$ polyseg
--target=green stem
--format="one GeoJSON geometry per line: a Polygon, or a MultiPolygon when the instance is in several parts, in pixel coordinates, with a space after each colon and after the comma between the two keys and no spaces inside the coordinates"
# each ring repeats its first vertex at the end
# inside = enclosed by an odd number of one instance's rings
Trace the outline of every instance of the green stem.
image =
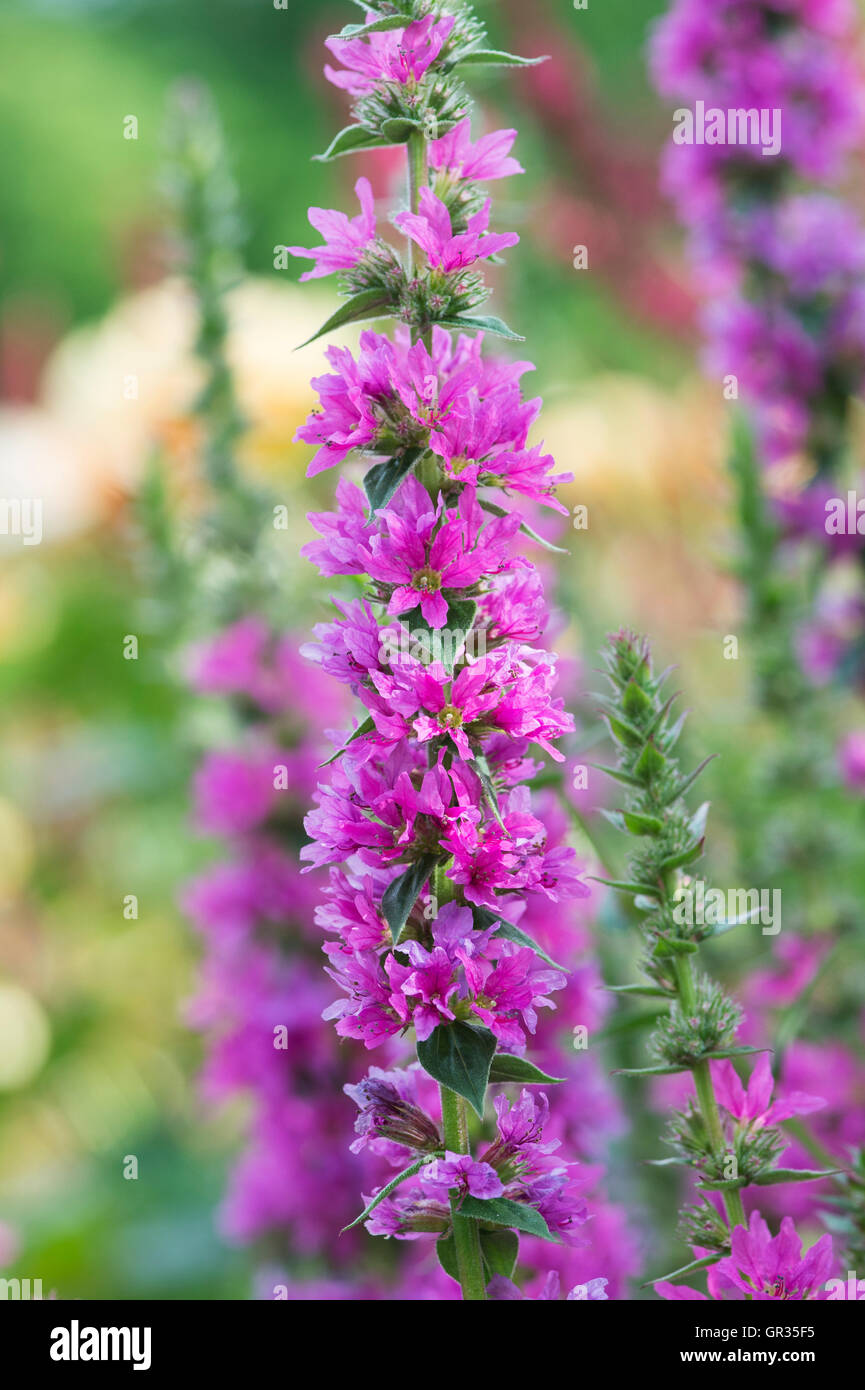
{"type": "MultiPolygon", "coordinates": [[[[418,213],[421,188],[428,185],[428,164],[426,136],[423,131],[415,131],[410,136],[407,143],[408,163],[408,198],[410,211],[418,213]]],[[[419,265],[420,247],[409,237],[408,242],[409,270],[411,277],[415,275],[419,265]]],[[[428,329],[422,332],[417,326],[412,326],[413,341],[421,337],[428,351],[432,350],[432,330],[428,329]]]]}
{"type": "MultiPolygon", "coordinates": [[[[719,1154],[725,1147],[724,1138],[709,1062],[704,1060],[695,1065],[692,1069],[700,1110],[714,1151],[719,1154]]],[[[679,990],[679,998],[686,1013],[691,1014],[696,1010],[696,994],[690,956],[680,956],[676,962],[676,974],[679,990]]],[[[730,1228],[747,1225],[740,1192],[737,1190],[723,1193],[730,1228]]]]}
{"type": "MultiPolygon", "coordinates": [[[[460,1283],[464,1301],[486,1301],[485,1284],[478,1221],[458,1214],[456,1194],[452,1193],[450,1198],[453,1227],[454,1244],[460,1283]]],[[[444,1144],[447,1151],[463,1154],[470,1153],[469,1147],[466,1104],[462,1098],[442,1084],[440,1088],[444,1144]]]]}
{"type": "MultiPolygon", "coordinates": [[[[428,171],[426,139],[423,131],[415,131],[409,136],[407,148],[408,156],[408,197],[410,209],[413,213],[418,213],[421,188],[428,183],[428,171]]],[[[411,270],[415,269],[421,248],[409,237],[409,263],[411,270]]]]}

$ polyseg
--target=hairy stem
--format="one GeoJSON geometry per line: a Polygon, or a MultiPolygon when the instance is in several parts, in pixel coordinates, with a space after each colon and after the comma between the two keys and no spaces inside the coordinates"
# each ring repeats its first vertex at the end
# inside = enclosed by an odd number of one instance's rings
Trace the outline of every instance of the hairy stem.
{"type": "MultiPolygon", "coordinates": [[[[450,1196],[457,1267],[464,1301],[486,1301],[485,1284],[478,1222],[472,1218],[460,1216],[457,1209],[458,1195],[453,1191],[450,1196]]],[[[463,1154],[469,1153],[466,1101],[445,1086],[440,1085],[444,1144],[447,1151],[463,1154]]]]}
{"type": "MultiPolygon", "coordinates": [[[[692,1070],[699,1105],[714,1151],[718,1154],[724,1147],[724,1139],[717,1100],[715,1094],[709,1061],[703,1060],[695,1065],[692,1070]]],[[[676,975],[680,1000],[686,1013],[692,1013],[696,1007],[696,995],[690,957],[682,956],[676,961],[676,975]]],[[[736,1190],[723,1193],[730,1229],[738,1225],[747,1226],[740,1192],[736,1190]]]]}

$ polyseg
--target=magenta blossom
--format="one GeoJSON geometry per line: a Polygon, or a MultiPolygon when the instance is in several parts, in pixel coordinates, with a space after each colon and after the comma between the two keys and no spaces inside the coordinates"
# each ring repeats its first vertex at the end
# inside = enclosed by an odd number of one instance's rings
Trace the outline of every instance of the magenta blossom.
{"type": "Polygon", "coordinates": [[[429,150],[429,163],[434,170],[442,172],[453,178],[465,180],[493,180],[525,172],[518,161],[509,155],[517,134],[515,129],[500,130],[482,137],[473,143],[471,139],[471,120],[467,117],[449,132],[431,143],[429,150]]]}
{"type": "Polygon", "coordinates": [[[810,1113],[825,1106],[825,1100],[799,1092],[792,1092],[783,1100],[771,1101],[774,1083],[768,1054],[763,1053],[756,1064],[746,1090],[729,1059],[710,1063],[718,1100],[740,1124],[757,1128],[776,1124],[795,1115],[810,1113]]]}
{"type": "Polygon", "coordinates": [[[359,261],[376,238],[376,223],[372,188],[368,178],[360,177],[354,186],[361,206],[361,213],[351,220],[343,212],[312,207],[308,213],[310,224],[326,239],[323,246],[310,249],[295,247],[284,248],[293,256],[315,259],[315,267],[301,275],[301,281],[324,277],[337,271],[352,269],[359,261]]]}
{"type": "Polygon", "coordinates": [[[469,588],[484,576],[510,565],[505,549],[520,527],[515,516],[491,521],[484,530],[474,490],[469,487],[462,493],[457,510],[442,519],[443,499],[433,511],[428,493],[412,475],[400,489],[400,510],[392,507],[378,514],[386,529],[386,534],[373,537],[368,548],[360,551],[361,570],[383,584],[394,586],[387,612],[398,616],[419,605],[424,619],[432,629],[443,629],[448,617],[448,604],[442,591],[469,588]]]}
{"type": "Polygon", "coordinates": [[[419,213],[404,212],[397,215],[394,220],[396,225],[416,242],[426,253],[430,266],[446,273],[465,268],[519,242],[519,237],[516,233],[487,234],[491,202],[488,198],[482,208],[467,220],[467,232],[453,235],[450,215],[446,206],[427,186],[420,192],[419,213]]]}
{"type": "MultiPolygon", "coordinates": [[[[825,1286],[833,1271],[834,1261],[831,1237],[825,1234],[802,1256],[800,1239],[789,1216],[783,1217],[779,1234],[773,1238],[765,1221],[755,1210],[751,1215],[748,1228],[736,1226],[731,1234],[731,1254],[709,1268],[708,1281],[711,1297],[722,1300],[750,1298],[758,1301],[826,1299],[825,1286]]],[[[660,1281],[655,1284],[656,1291],[669,1300],[705,1300],[706,1295],[686,1286],[660,1281]]]]}
{"type": "Polygon", "coordinates": [[[431,14],[422,19],[413,22],[403,29],[372,33],[364,39],[341,39],[336,37],[326,40],[326,47],[344,66],[342,71],[326,65],[323,71],[330,82],[356,96],[368,95],[380,83],[394,83],[405,86],[419,81],[440,54],[452,31],[456,19],[450,16],[437,19],[431,14]]]}
{"type": "Polygon", "coordinates": [[[421,1184],[429,1195],[445,1198],[449,1191],[456,1189],[461,1196],[470,1195],[483,1200],[501,1196],[504,1191],[503,1184],[494,1169],[486,1162],[473,1160],[470,1155],[454,1153],[447,1151],[444,1159],[435,1159],[421,1171],[421,1184]]]}

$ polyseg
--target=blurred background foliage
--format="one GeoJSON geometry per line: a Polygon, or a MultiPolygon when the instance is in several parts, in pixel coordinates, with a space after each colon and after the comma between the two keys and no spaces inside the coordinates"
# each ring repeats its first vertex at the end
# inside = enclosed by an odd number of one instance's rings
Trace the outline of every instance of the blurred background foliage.
{"type": "MultiPolygon", "coordinates": [[[[0,588],[0,691],[5,746],[0,769],[0,1216],[4,1273],[37,1278],[61,1297],[239,1298],[250,1293],[250,1258],[224,1243],[214,1217],[243,1115],[210,1113],[195,1092],[200,1043],[182,1025],[197,949],[175,905],[179,885],[215,852],[188,829],[188,782],[204,732],[171,666],[172,636],[156,592],[136,505],[156,449],[169,461],[169,506],[185,515],[196,495],[191,306],[171,271],[159,185],[166,93],[175,80],[191,74],[207,82],[219,110],[247,221],[249,281],[231,295],[232,349],[241,406],[251,425],[240,447],[245,468],[291,503],[292,527],[282,540],[284,621],[302,627],[326,611],[314,574],[297,561],[307,507],[329,497],[330,479],[313,489],[302,480],[307,453],[290,441],[311,400],[307,378],[321,367],[320,345],[292,352],[329,312],[329,290],[297,291],[293,274],[273,270],[274,246],[307,241],[306,205],[346,206],[357,165],[310,162],[341,123],[341,97],[321,80],[322,38],[356,16],[335,0],[294,0],[285,11],[258,0],[0,0],[0,114],[5,176],[0,183],[0,493],[49,497],[44,545],[28,550],[4,542],[0,588]],[[139,635],[139,660],[123,660],[125,635],[139,635]],[[127,1155],[139,1159],[139,1180],[123,1179],[127,1155]],[[123,917],[126,895],[138,895],[138,919],[123,917]],[[138,139],[122,138],[126,116],[138,118],[138,139]],[[129,373],[140,381],[136,399],[122,392],[129,373]]],[[[742,631],[743,600],[731,568],[736,547],[723,448],[728,420],[718,387],[697,376],[693,304],[676,230],[657,192],[656,161],[670,122],[646,85],[642,45],[661,0],[593,1],[585,12],[560,3],[489,2],[480,7],[497,46],[555,53],[561,81],[552,100],[526,74],[493,78],[478,89],[487,127],[516,124],[525,174],[500,195],[496,221],[522,234],[496,307],[528,340],[549,448],[577,476],[565,500],[589,506],[590,528],[573,536],[560,570],[561,650],[583,663],[585,688],[596,686],[593,653],[607,628],[625,623],[652,633],[660,665],[676,659],[694,716],[694,749],[724,752],[707,776],[705,794],[718,803],[712,869],[719,882],[763,848],[752,770],[774,735],[751,708],[752,652],[724,660],[723,636],[742,631]],[[574,245],[589,246],[589,272],[572,267],[574,245]]],[[[838,791],[827,763],[820,819],[845,840],[827,925],[862,898],[861,807],[838,791]]],[[[792,898],[811,892],[826,845],[798,840],[782,885],[792,898]]],[[[861,954],[850,964],[848,1026],[862,993],[861,954]]],[[[795,774],[785,784],[790,818],[813,817],[814,803],[797,804],[795,774]]],[[[834,701],[829,724],[843,729],[853,713],[834,701]]],[[[599,849],[615,863],[616,843],[599,834],[599,849]]],[[[595,735],[585,708],[586,747],[595,735]]]]}

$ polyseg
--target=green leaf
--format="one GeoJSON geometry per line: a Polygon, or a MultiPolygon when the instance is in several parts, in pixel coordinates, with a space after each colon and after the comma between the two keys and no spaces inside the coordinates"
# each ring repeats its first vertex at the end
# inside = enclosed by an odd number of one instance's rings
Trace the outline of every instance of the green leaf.
{"type": "Polygon", "coordinates": [[[535,1208],[507,1198],[479,1199],[470,1195],[465,1197],[459,1209],[461,1215],[467,1216],[511,1229],[521,1230],[550,1241],[556,1241],[545,1220],[535,1208]]]}
{"type": "Polygon", "coordinates": [[[645,1283],[641,1287],[650,1287],[659,1282],[673,1282],[680,1278],[686,1277],[692,1273],[711,1267],[723,1257],[720,1252],[693,1261],[675,1270],[671,1273],[660,1276],[645,1283]]]}
{"type": "Polygon", "coordinates": [[[587,875],[588,878],[619,891],[639,895],[644,895],[660,901],[664,895],[661,889],[651,884],[610,880],[594,875],[587,875]]]}
{"type": "Polygon", "coordinates": [[[458,67],[469,66],[499,66],[526,67],[538,65],[548,60],[549,55],[545,55],[534,58],[527,58],[502,51],[477,49],[459,58],[454,66],[458,67]]]}
{"type": "Polygon", "coordinates": [[[444,1271],[458,1283],[460,1282],[457,1256],[454,1237],[452,1233],[447,1236],[440,1236],[436,1242],[436,1249],[439,1262],[444,1271]]]}
{"type": "Polygon", "coordinates": [[[605,716],[610,729],[617,742],[627,747],[637,747],[643,744],[644,738],[643,732],[626,720],[607,712],[605,716]]]}
{"type": "Polygon", "coordinates": [[[475,757],[475,769],[481,782],[485,798],[492,811],[499,825],[504,828],[504,823],[502,818],[497,795],[488,762],[484,755],[477,753],[475,757]]]}
{"type": "Polygon", "coordinates": [[[312,157],[317,162],[325,162],[346,154],[357,152],[367,149],[385,147],[389,143],[379,135],[359,125],[352,125],[345,128],[338,133],[324,153],[312,157]]]}
{"type": "Polygon", "coordinates": [[[393,1192],[397,1186],[420,1171],[423,1166],[430,1162],[433,1155],[428,1154],[415,1161],[397,1175],[378,1192],[366,1209],[352,1222],[344,1228],[340,1234],[352,1229],[365,1220],[380,1203],[393,1192]]]}
{"type": "Polygon", "coordinates": [[[480,331],[498,336],[510,341],[525,341],[524,336],[517,334],[506,325],[500,318],[493,316],[458,316],[458,317],[438,319],[434,321],[444,327],[467,331],[480,331]]]}
{"type": "Polygon", "coordinates": [[[668,1065],[658,1065],[645,1068],[633,1069],[617,1069],[611,1074],[632,1077],[680,1074],[691,1069],[686,1067],[668,1065]]]}
{"type": "Polygon", "coordinates": [[[659,818],[634,812],[623,811],[622,816],[626,829],[632,834],[638,836],[659,836],[663,829],[663,823],[659,818]]]}
{"type": "Polygon", "coordinates": [[[481,1228],[480,1235],[481,1250],[488,1280],[495,1275],[501,1275],[507,1278],[512,1276],[518,1260],[520,1241],[515,1231],[507,1229],[486,1230],[481,1228]]]}
{"type": "Polygon", "coordinates": [[[630,679],[622,694],[621,701],[622,708],[627,716],[632,719],[645,713],[651,706],[651,698],[636,681],[630,679]]]}
{"type": "Polygon", "coordinates": [[[327,767],[340,758],[350,745],[359,738],[372,731],[375,727],[374,721],[370,715],[363,722],[352,734],[343,746],[336,751],[332,756],[323,763],[319,764],[319,768],[327,767]]]}
{"type": "Polygon", "coordinates": [[[697,1184],[698,1188],[705,1191],[718,1191],[722,1192],[739,1190],[749,1184],[749,1179],[745,1178],[736,1178],[736,1179],[712,1181],[706,1180],[697,1184]]]}
{"type": "Polygon", "coordinates": [[[382,912],[391,929],[394,945],[399,944],[407,920],[425,884],[430,877],[438,861],[437,856],[427,854],[407,867],[404,873],[389,884],[382,898],[382,912]]]}
{"type": "Polygon", "coordinates": [[[659,868],[662,873],[690,864],[702,855],[705,843],[704,838],[669,856],[662,861],[659,868]]]}
{"type": "Polygon", "coordinates": [[[496,1053],[492,1061],[489,1077],[490,1083],[557,1084],[563,1082],[565,1078],[559,1078],[548,1075],[539,1069],[526,1059],[503,1053],[496,1053]]]}
{"type": "Polygon", "coordinates": [[[716,754],[711,754],[701,762],[697,768],[688,776],[681,781],[667,796],[664,804],[668,805],[685,794],[699,777],[709,763],[718,755],[716,754]]]}
{"type": "Polygon", "coordinates": [[[626,995],[637,995],[653,997],[671,997],[669,992],[658,986],[636,984],[617,986],[607,986],[606,991],[626,995]]]}
{"type": "Polygon", "coordinates": [[[424,129],[424,122],[415,119],[400,117],[396,117],[384,120],[381,127],[382,133],[391,144],[402,144],[407,142],[411,135],[417,131],[424,129]]]}
{"type": "Polygon", "coordinates": [[[465,633],[470,631],[473,626],[477,611],[477,603],[470,599],[462,599],[448,598],[448,609],[447,624],[451,630],[465,633]]]}
{"type": "Polygon", "coordinates": [[[501,919],[492,910],[482,907],[473,907],[474,925],[482,930],[488,928],[497,922],[499,927],[494,934],[516,943],[533,951],[554,968],[568,975],[569,970],[551,958],[534,939],[515,925],[501,919]]]}
{"type": "Polygon", "coordinates": [[[379,318],[390,312],[391,302],[383,290],[376,288],[360,292],[347,300],[341,306],[316,333],[299,345],[299,348],[305,347],[325,334],[349,323],[379,318]]]}
{"type": "Polygon", "coordinates": [[[720,1060],[755,1054],[769,1049],[746,1046],[739,1046],[728,1049],[708,1052],[704,1056],[710,1060],[720,1060]]]}
{"type": "Polygon", "coordinates": [[[790,1182],[798,1182],[822,1180],[836,1175],[844,1171],[843,1169],[821,1170],[807,1170],[785,1169],[781,1168],[767,1171],[758,1175],[751,1180],[755,1185],[764,1186],[778,1185],[790,1182]]]}
{"type": "Polygon", "coordinates": [[[413,469],[415,464],[424,451],[418,447],[407,450],[401,455],[369,468],[363,479],[365,491],[372,513],[386,506],[402,482],[413,469]]]}
{"type": "Polygon", "coordinates": [[[633,787],[641,788],[642,784],[638,779],[623,771],[603,765],[593,763],[589,765],[620,782],[626,785],[633,787]]]}
{"type": "Polygon", "coordinates": [[[427,1040],[417,1042],[417,1058],[429,1075],[467,1100],[479,1116],[483,1116],[484,1099],[489,1078],[491,1062],[496,1049],[496,1040],[488,1029],[459,1022],[439,1025],[427,1040]]]}
{"type": "Polygon", "coordinates": [[[678,938],[660,935],[657,939],[652,955],[656,958],[661,958],[678,955],[696,954],[699,948],[696,943],[678,938]]]}
{"type": "MultiPolygon", "coordinates": [[[[526,523],[521,523],[520,532],[539,544],[548,551],[559,554],[570,554],[567,550],[554,545],[536,532],[526,523]]],[[[480,500],[480,506],[496,516],[503,517],[510,514],[505,509],[487,500],[480,500]]]]}
{"type": "Polygon", "coordinates": [[[758,907],[750,911],[732,918],[720,920],[713,925],[709,935],[713,938],[727,934],[739,926],[758,919],[762,909],[758,907]]]}
{"type": "Polygon", "coordinates": [[[634,772],[641,784],[649,783],[662,773],[666,765],[666,759],[651,739],[646,744],[634,768],[634,772]]]}
{"type": "Polygon", "coordinates": [[[339,33],[328,36],[332,39],[346,40],[364,37],[369,34],[406,27],[412,23],[412,15],[398,14],[384,17],[368,24],[346,24],[339,33]]]}

